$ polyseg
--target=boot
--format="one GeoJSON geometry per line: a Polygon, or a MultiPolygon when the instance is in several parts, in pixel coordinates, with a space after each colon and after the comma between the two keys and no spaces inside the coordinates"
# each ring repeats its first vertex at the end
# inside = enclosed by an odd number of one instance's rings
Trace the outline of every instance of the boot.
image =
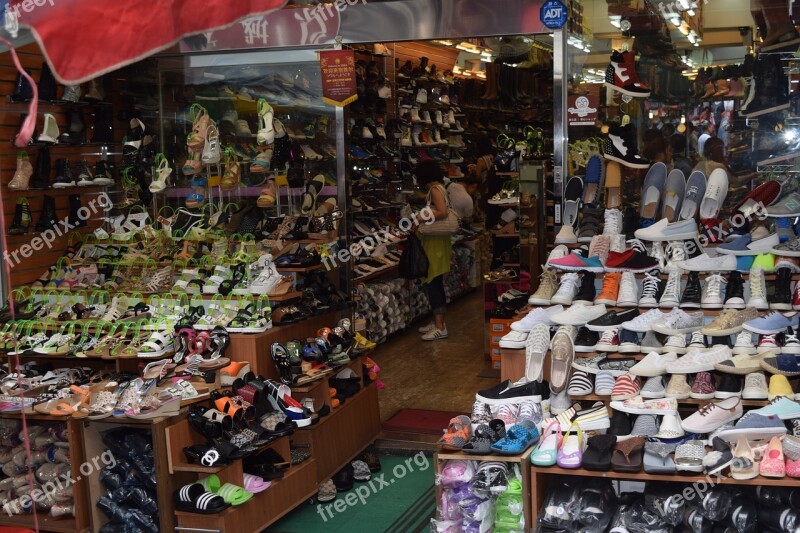
{"type": "Polygon", "coordinates": [[[97,78],[93,79],[89,82],[89,89],[85,97],[86,99],[100,101],[104,100],[105,94],[102,81],[102,76],[97,78]]]}
{"type": "MultiPolygon", "coordinates": [[[[14,90],[11,97],[13,102],[23,102],[31,100],[33,97],[33,90],[28,80],[20,73],[18,73],[15,83],[14,90]]],[[[26,70],[30,75],[30,70],[26,70]]]]}
{"type": "Polygon", "coordinates": [[[79,227],[85,227],[87,223],[79,214],[79,210],[83,207],[82,206],[79,194],[69,195],[69,210],[68,221],[71,226],[76,228],[79,227]]]}
{"type": "Polygon", "coordinates": [[[37,141],[41,143],[57,144],[59,137],[59,129],[54,115],[45,112],[44,117],[44,126],[41,134],[38,136],[37,141]]]}
{"type": "Polygon", "coordinates": [[[50,178],[51,166],[49,150],[46,146],[39,149],[37,157],[35,169],[30,182],[30,189],[48,189],[50,186],[50,178]]]}
{"type": "Polygon", "coordinates": [[[412,76],[410,77],[417,79],[422,78],[426,78],[427,74],[428,58],[426,57],[421,57],[419,66],[412,71],[412,76]]]}
{"type": "Polygon", "coordinates": [[[17,166],[16,171],[12,179],[8,185],[8,189],[19,190],[27,190],[29,187],[30,179],[33,173],[33,169],[26,151],[19,151],[17,158],[17,166]]]}
{"type": "Polygon", "coordinates": [[[67,159],[62,159],[60,158],[55,160],[55,179],[52,185],[53,188],[64,188],[76,186],[76,182],[67,159]]]}
{"type": "Polygon", "coordinates": [[[57,218],[55,202],[55,198],[48,195],[43,195],[43,206],[40,214],[40,218],[35,227],[36,231],[40,233],[47,230],[52,230],[56,228],[57,222],[57,218]]]}
{"type": "Polygon", "coordinates": [[[95,107],[94,124],[94,131],[92,139],[92,142],[99,143],[110,143],[114,142],[113,125],[112,119],[109,115],[107,107],[95,107]]]}
{"type": "Polygon", "coordinates": [[[16,204],[14,217],[11,226],[8,231],[8,235],[21,235],[26,234],[31,223],[31,216],[30,207],[27,198],[19,198],[16,204]]]}
{"type": "Polygon", "coordinates": [[[46,61],[42,63],[41,75],[38,84],[38,97],[40,101],[53,101],[57,100],[57,86],[56,81],[49,66],[46,61]]]}
{"type": "Polygon", "coordinates": [[[68,130],[61,135],[59,139],[60,142],[74,145],[84,143],[86,138],[85,131],[85,124],[84,124],[81,111],[76,106],[68,111],[69,123],[68,130]]]}
{"type": "Polygon", "coordinates": [[[493,100],[497,98],[497,94],[494,90],[495,85],[494,80],[497,74],[497,65],[493,63],[487,63],[486,68],[486,81],[485,90],[484,94],[479,99],[486,100],[493,100]]]}

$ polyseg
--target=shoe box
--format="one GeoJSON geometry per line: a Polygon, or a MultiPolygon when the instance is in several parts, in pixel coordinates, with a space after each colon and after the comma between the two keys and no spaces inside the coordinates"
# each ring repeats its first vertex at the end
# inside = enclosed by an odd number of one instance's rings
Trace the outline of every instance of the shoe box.
{"type": "Polygon", "coordinates": [[[511,331],[511,325],[516,319],[504,319],[492,318],[489,322],[490,344],[490,356],[493,369],[500,369],[500,348],[499,343],[502,337],[511,331]]]}

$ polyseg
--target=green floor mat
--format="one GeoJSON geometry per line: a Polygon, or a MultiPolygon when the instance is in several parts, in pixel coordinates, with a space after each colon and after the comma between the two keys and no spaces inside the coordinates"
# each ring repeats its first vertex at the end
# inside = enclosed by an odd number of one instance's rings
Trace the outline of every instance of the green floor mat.
{"type": "Polygon", "coordinates": [[[372,482],[357,483],[350,491],[337,494],[336,501],[321,504],[300,506],[267,529],[267,533],[304,533],[318,531],[329,533],[371,533],[375,532],[400,533],[428,531],[430,519],[435,513],[434,471],[432,457],[419,455],[409,457],[381,456],[382,471],[373,475],[372,482]]]}

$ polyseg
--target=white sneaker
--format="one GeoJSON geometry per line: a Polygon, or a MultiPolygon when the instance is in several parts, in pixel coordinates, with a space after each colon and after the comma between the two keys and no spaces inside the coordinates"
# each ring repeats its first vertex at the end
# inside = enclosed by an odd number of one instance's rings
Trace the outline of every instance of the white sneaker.
{"type": "Polygon", "coordinates": [[[714,370],[716,364],[731,358],[732,354],[730,349],[725,345],[715,345],[714,347],[702,351],[693,349],[688,351],[687,354],[672,363],[667,365],[666,369],[669,374],[686,374],[702,372],[710,372],[714,370]]]}
{"type": "Polygon", "coordinates": [[[659,302],[660,307],[674,308],[680,305],[681,289],[681,272],[679,268],[669,273],[667,282],[663,293],[659,302]]]}
{"type": "Polygon", "coordinates": [[[638,303],[638,289],[634,273],[630,272],[623,272],[620,280],[616,305],[619,307],[636,307],[638,303]]]}
{"type": "Polygon", "coordinates": [[[499,342],[499,348],[519,349],[524,348],[527,340],[529,336],[529,332],[517,331],[512,330],[501,338],[499,342]]]}
{"type": "Polygon", "coordinates": [[[745,354],[752,355],[758,353],[753,341],[753,333],[747,330],[743,330],[737,335],[732,352],[734,354],[745,354]]]}
{"type": "Polygon", "coordinates": [[[755,267],[750,270],[749,279],[749,288],[747,304],[750,307],[754,307],[761,310],[770,308],[766,296],[767,293],[765,280],[762,269],[759,267],[755,267]]]}
{"type": "Polygon", "coordinates": [[[663,376],[667,372],[666,368],[668,364],[678,360],[677,353],[671,352],[660,354],[656,352],[650,352],[640,361],[629,370],[631,374],[643,377],[663,376]]]}
{"type": "Polygon", "coordinates": [[[556,245],[550,253],[547,260],[546,265],[549,265],[553,260],[568,256],[570,252],[566,246],[562,245],[556,245]]]}
{"type": "Polygon", "coordinates": [[[650,325],[654,322],[664,317],[666,314],[657,309],[652,309],[630,321],[623,323],[621,327],[628,330],[641,333],[646,332],[651,330],[650,325]]]}
{"type": "Polygon", "coordinates": [[[427,324],[423,326],[418,328],[418,332],[422,334],[428,333],[429,332],[433,329],[435,328],[435,324],[432,321],[427,324]]]}
{"type": "Polygon", "coordinates": [[[642,295],[638,302],[638,306],[641,307],[650,308],[657,307],[659,303],[657,298],[659,285],[661,281],[659,277],[646,272],[643,282],[643,288],[642,295]]]}
{"type": "Polygon", "coordinates": [[[552,325],[553,323],[549,317],[564,310],[562,305],[558,305],[547,308],[536,308],[530,311],[526,316],[519,320],[511,323],[511,329],[520,332],[529,332],[538,324],[552,325]]]}
{"type": "Polygon", "coordinates": [[[589,322],[606,314],[606,306],[602,304],[596,305],[582,305],[574,305],[565,310],[550,316],[550,320],[557,324],[571,326],[580,326],[589,322]]]}
{"type": "Polygon", "coordinates": [[[677,269],[680,269],[679,264],[686,259],[686,253],[683,241],[669,242],[665,249],[665,264],[663,270],[667,272],[670,272],[677,269]]]}
{"type": "Polygon", "coordinates": [[[684,335],[701,329],[704,323],[704,313],[700,311],[692,313],[687,313],[678,308],[674,308],[661,319],[651,323],[651,328],[655,331],[667,335],[684,335]]]}
{"type": "Polygon", "coordinates": [[[686,336],[682,334],[677,335],[670,335],[665,342],[663,348],[663,353],[673,352],[677,354],[685,354],[687,350],[686,347],[686,336]]]}
{"type": "Polygon", "coordinates": [[[717,309],[722,308],[723,302],[723,287],[726,283],[725,279],[719,274],[713,274],[706,277],[701,300],[701,308],[706,309],[717,309]]]}
{"type": "Polygon", "coordinates": [[[435,327],[430,331],[422,336],[422,340],[431,341],[445,339],[448,337],[448,334],[446,326],[443,330],[439,330],[439,329],[435,327]]]}
{"type": "Polygon", "coordinates": [[[539,324],[530,331],[525,346],[526,353],[525,366],[525,376],[528,381],[541,381],[543,378],[543,368],[544,360],[549,349],[551,340],[549,327],[544,324],[539,324]]]}
{"type": "Polygon", "coordinates": [[[623,221],[623,216],[621,211],[617,209],[605,209],[604,214],[604,222],[603,235],[618,235],[622,233],[623,221]]]}
{"type": "Polygon", "coordinates": [[[724,272],[736,270],[737,261],[735,256],[722,254],[710,256],[707,252],[688,260],[678,263],[679,267],[684,270],[702,272],[724,272]]]}
{"type": "Polygon", "coordinates": [[[642,228],[635,231],[635,237],[642,240],[653,241],[673,241],[694,239],[697,235],[697,225],[694,219],[682,220],[675,222],[669,222],[668,219],[662,219],[647,228],[642,228]]]}
{"type": "Polygon", "coordinates": [[[572,272],[568,272],[561,277],[559,289],[550,299],[550,304],[557,304],[568,305],[572,304],[573,300],[580,290],[580,279],[577,273],[572,272]]]}
{"type": "Polygon", "coordinates": [[[699,218],[718,218],[719,213],[727,195],[728,189],[728,180],[727,171],[722,168],[715,168],[708,177],[707,187],[699,208],[699,218]]]}

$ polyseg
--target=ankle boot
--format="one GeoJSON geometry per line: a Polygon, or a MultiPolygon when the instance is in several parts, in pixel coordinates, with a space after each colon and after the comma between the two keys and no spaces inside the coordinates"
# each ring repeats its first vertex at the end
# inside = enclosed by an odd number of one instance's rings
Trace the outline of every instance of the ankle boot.
{"type": "Polygon", "coordinates": [[[27,190],[29,187],[31,177],[33,173],[33,168],[30,162],[27,152],[23,151],[19,151],[17,158],[17,166],[16,171],[12,179],[8,185],[8,189],[19,190],[27,190]]]}
{"type": "Polygon", "coordinates": [[[84,124],[81,111],[76,106],[68,111],[69,123],[68,130],[61,135],[59,139],[60,142],[68,144],[77,144],[84,143],[86,138],[85,131],[85,124],[84,124]]]}
{"type": "Polygon", "coordinates": [[[428,65],[428,58],[424,56],[420,58],[420,63],[417,68],[412,71],[412,78],[422,78],[427,76],[426,69],[428,65]]]}
{"type": "Polygon", "coordinates": [[[14,217],[11,225],[8,231],[8,234],[13,235],[21,235],[27,233],[29,227],[31,223],[31,213],[29,204],[27,198],[19,198],[16,204],[14,217]]]}
{"type": "Polygon", "coordinates": [[[59,138],[59,129],[54,115],[45,112],[44,117],[44,124],[42,132],[36,140],[41,143],[43,142],[53,144],[57,143],[59,138]]]}
{"type": "Polygon", "coordinates": [[[50,178],[51,166],[49,150],[46,146],[39,149],[36,161],[36,165],[30,182],[30,189],[46,189],[50,187],[50,178]]]}
{"type": "Polygon", "coordinates": [[[92,142],[101,143],[110,143],[114,141],[113,126],[112,118],[109,115],[107,108],[99,106],[95,108],[94,121],[94,133],[92,138],[92,142]]]}
{"type": "MultiPolygon", "coordinates": [[[[33,91],[31,86],[27,79],[20,73],[18,73],[16,79],[14,89],[11,97],[14,102],[23,102],[31,100],[33,97],[33,91]]],[[[26,69],[29,75],[31,70],[26,69]]]]}
{"type": "Polygon", "coordinates": [[[41,75],[38,84],[38,96],[41,101],[53,101],[57,100],[57,86],[56,81],[48,64],[45,60],[42,64],[41,75]]]}
{"type": "Polygon", "coordinates": [[[82,207],[80,196],[79,194],[69,195],[69,210],[68,221],[71,226],[76,228],[86,226],[86,221],[79,215],[79,211],[82,207]]]}
{"type": "Polygon", "coordinates": [[[64,188],[76,186],[76,182],[67,159],[62,159],[60,158],[55,160],[55,179],[52,185],[53,188],[64,188]]]}
{"type": "Polygon", "coordinates": [[[55,202],[55,198],[48,195],[43,195],[43,204],[39,220],[35,227],[36,231],[41,233],[43,231],[55,229],[57,222],[57,218],[55,202]]]}

